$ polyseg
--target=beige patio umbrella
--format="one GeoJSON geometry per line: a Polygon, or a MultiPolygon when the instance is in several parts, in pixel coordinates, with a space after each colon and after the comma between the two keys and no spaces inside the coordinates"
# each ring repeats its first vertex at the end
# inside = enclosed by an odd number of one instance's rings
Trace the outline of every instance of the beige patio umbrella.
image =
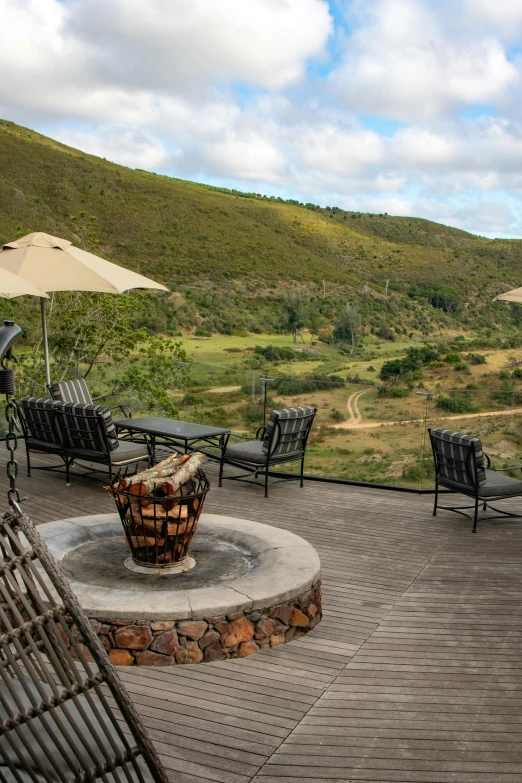
{"type": "Polygon", "coordinates": [[[5,269],[0,267],[0,297],[5,298],[12,298],[24,295],[30,295],[39,297],[44,299],[49,298],[47,293],[39,289],[30,282],[15,274],[5,269]]]}
{"type": "MultiPolygon", "coordinates": [[[[120,294],[135,288],[154,289],[168,291],[166,287],[139,274],[105,260],[95,255],[74,246],[69,241],[40,232],[36,232],[4,245],[0,251],[0,267],[13,273],[29,281],[39,289],[46,292],[63,291],[79,291],[100,292],[120,294]]],[[[46,383],[50,385],[50,369],[45,312],[45,300],[42,296],[41,305],[44,352],[46,371],[46,383]]]]}
{"type": "Polygon", "coordinates": [[[503,294],[498,295],[493,301],[501,300],[504,301],[508,301],[517,303],[522,304],[522,286],[521,288],[517,288],[507,292],[503,294]]]}

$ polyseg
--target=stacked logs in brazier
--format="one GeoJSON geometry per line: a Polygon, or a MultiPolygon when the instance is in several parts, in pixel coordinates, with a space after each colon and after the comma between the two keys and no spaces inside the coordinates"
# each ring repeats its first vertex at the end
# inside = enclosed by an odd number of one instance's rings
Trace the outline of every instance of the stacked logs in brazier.
{"type": "Polygon", "coordinates": [[[159,569],[182,563],[186,557],[193,536],[196,530],[209,484],[201,468],[206,455],[196,452],[190,456],[174,454],[154,467],[130,476],[118,477],[109,489],[114,496],[133,560],[137,565],[159,569]]]}

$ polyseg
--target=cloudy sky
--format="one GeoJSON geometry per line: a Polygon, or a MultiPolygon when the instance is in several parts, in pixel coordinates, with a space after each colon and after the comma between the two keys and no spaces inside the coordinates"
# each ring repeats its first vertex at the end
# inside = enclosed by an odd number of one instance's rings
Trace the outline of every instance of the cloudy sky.
{"type": "Polygon", "coordinates": [[[199,181],[350,209],[425,217],[489,236],[522,236],[522,0],[0,0],[0,115],[81,149],[125,165],[199,181]]]}

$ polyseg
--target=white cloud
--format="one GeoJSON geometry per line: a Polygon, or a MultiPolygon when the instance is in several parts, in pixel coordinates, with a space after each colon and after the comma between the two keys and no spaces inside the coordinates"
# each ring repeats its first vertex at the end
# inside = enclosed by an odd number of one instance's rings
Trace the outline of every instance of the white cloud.
{"type": "Polygon", "coordinates": [[[82,150],[86,152],[132,168],[141,168],[154,171],[168,164],[172,157],[159,139],[149,132],[140,129],[117,126],[102,126],[92,133],[64,128],[58,130],[53,137],[65,144],[82,150]]]}
{"type": "Polygon", "coordinates": [[[216,79],[241,81],[272,89],[280,89],[303,79],[305,60],[321,54],[333,25],[326,0],[181,0],[72,0],[65,27],[79,39],[89,42],[102,70],[118,83],[130,83],[161,90],[184,87],[197,83],[213,83],[216,79]]]}
{"type": "Polygon", "coordinates": [[[215,173],[247,180],[263,180],[268,183],[281,180],[285,167],[285,159],[282,153],[262,135],[251,131],[243,132],[232,132],[228,131],[221,140],[208,142],[202,150],[202,157],[215,173]]]}
{"type": "Polygon", "coordinates": [[[511,37],[512,35],[517,33],[522,24],[522,4],[516,0],[465,0],[464,4],[469,20],[476,25],[481,24],[492,26],[511,37]]]}
{"type": "Polygon", "coordinates": [[[326,76],[306,75],[310,58],[322,58],[322,69],[328,70],[327,43],[333,26],[327,0],[0,0],[1,29],[8,30],[0,48],[0,114],[54,136],[63,142],[121,164],[313,202],[397,214],[419,214],[485,233],[513,225],[512,208],[503,206],[501,193],[518,200],[522,191],[522,122],[519,108],[520,74],[508,55],[522,35],[522,0],[343,0],[341,9],[349,21],[349,35],[337,27],[333,52],[338,58],[326,76]],[[382,118],[399,119],[403,126],[379,131],[382,118]],[[471,117],[480,111],[494,116],[471,117]]]}
{"type": "Polygon", "coordinates": [[[502,45],[494,38],[481,36],[474,38],[464,34],[449,35],[443,28],[438,18],[419,0],[381,0],[376,5],[365,5],[353,34],[347,41],[343,64],[332,76],[332,80],[342,100],[359,111],[404,120],[432,120],[447,115],[458,106],[502,100],[509,88],[519,83],[519,72],[508,59],[502,45]]]}

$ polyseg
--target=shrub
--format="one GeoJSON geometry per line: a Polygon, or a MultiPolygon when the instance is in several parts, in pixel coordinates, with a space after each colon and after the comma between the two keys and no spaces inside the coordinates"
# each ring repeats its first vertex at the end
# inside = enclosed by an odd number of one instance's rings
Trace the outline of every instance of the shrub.
{"type": "Polygon", "coordinates": [[[385,362],[382,367],[380,373],[380,377],[382,381],[397,379],[401,376],[406,376],[412,379],[418,379],[422,378],[422,367],[436,360],[439,354],[437,349],[430,345],[426,345],[421,348],[410,348],[403,359],[395,359],[385,362]]]}
{"type": "Polygon", "coordinates": [[[255,346],[255,354],[261,356],[268,361],[319,361],[321,357],[317,354],[310,351],[299,351],[288,347],[276,346],[270,344],[266,346],[255,346]]]}
{"type": "Polygon", "coordinates": [[[340,423],[344,421],[345,417],[343,413],[337,409],[333,409],[330,413],[329,417],[332,421],[336,423],[340,423]]]}
{"type": "Polygon", "coordinates": [[[395,398],[403,398],[408,396],[410,392],[406,389],[400,388],[392,388],[390,391],[390,397],[395,398]]]}
{"type": "Polygon", "coordinates": [[[476,365],[486,364],[486,357],[482,354],[473,353],[469,353],[465,358],[469,364],[476,365]]]}
{"type": "Polygon", "coordinates": [[[454,371],[459,372],[470,375],[471,371],[468,364],[461,362],[454,364],[454,371]]]}
{"type": "Polygon", "coordinates": [[[457,364],[461,363],[461,358],[459,353],[455,352],[449,352],[444,358],[444,362],[451,364],[457,364]]]}
{"type": "Polygon", "coordinates": [[[290,396],[337,388],[345,385],[345,381],[340,376],[334,375],[324,375],[318,374],[300,378],[294,377],[284,377],[276,379],[274,386],[280,395],[286,396],[290,396]]]}
{"type": "Polygon", "coordinates": [[[452,391],[449,395],[442,394],[437,398],[436,407],[452,413],[462,413],[473,412],[472,397],[471,393],[468,391],[464,391],[458,395],[452,391]]]}

